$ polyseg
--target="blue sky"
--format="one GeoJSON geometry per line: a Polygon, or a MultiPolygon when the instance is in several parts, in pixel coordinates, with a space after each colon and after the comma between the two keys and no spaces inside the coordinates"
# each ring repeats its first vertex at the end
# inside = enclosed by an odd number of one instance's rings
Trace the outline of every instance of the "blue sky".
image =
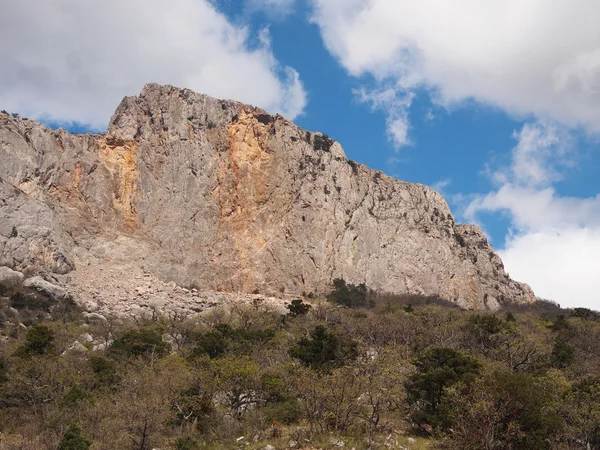
{"type": "Polygon", "coordinates": [[[153,81],[187,87],[210,95],[241,100],[287,116],[306,129],[322,131],[341,143],[349,158],[404,180],[427,184],[443,192],[458,220],[476,222],[483,227],[514,278],[530,283],[537,294],[565,305],[583,305],[600,310],[597,254],[600,250],[600,33],[594,19],[600,16],[600,7],[583,0],[544,2],[525,0],[490,3],[473,0],[396,2],[373,0],[175,0],[167,6],[157,0],[97,1],[76,5],[65,0],[48,0],[34,18],[27,12],[34,0],[0,6],[0,37],[21,36],[17,48],[0,50],[5,65],[0,70],[0,107],[77,131],[102,130],[123,95],[135,95],[145,82],[153,81]]]}

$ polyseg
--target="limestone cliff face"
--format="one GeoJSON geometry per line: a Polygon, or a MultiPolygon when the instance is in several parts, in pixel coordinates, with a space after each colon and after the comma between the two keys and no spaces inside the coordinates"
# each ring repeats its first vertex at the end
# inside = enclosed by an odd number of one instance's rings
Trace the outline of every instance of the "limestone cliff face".
{"type": "Polygon", "coordinates": [[[456,224],[442,195],[425,186],[403,182],[348,160],[339,144],[318,133],[306,132],[282,117],[237,102],[223,101],[169,86],[147,85],[139,96],[124,99],[112,118],[106,135],[71,135],[61,130],[52,131],[32,121],[0,114],[0,264],[23,270],[41,268],[62,273],[82,265],[114,260],[136,264],[164,279],[214,290],[297,294],[326,292],[332,279],[338,277],[384,292],[435,294],[469,308],[496,307],[503,302],[529,302],[535,299],[529,286],[510,280],[479,227],[456,224]]]}

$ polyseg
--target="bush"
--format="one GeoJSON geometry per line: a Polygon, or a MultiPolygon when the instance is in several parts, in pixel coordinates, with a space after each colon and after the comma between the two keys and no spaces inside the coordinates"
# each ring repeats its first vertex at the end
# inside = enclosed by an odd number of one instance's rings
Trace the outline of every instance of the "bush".
{"type": "Polygon", "coordinates": [[[31,356],[48,354],[53,350],[54,332],[48,327],[44,325],[34,325],[27,332],[25,344],[18,348],[16,354],[19,356],[31,356]]]}
{"type": "Polygon", "coordinates": [[[295,317],[306,315],[311,308],[311,305],[305,303],[300,299],[296,299],[291,302],[291,304],[286,306],[289,311],[288,316],[295,317]]]}
{"type": "Polygon", "coordinates": [[[416,408],[412,418],[418,426],[429,425],[434,428],[440,428],[446,421],[447,417],[440,413],[440,406],[442,402],[445,389],[457,383],[472,380],[479,373],[480,367],[479,363],[473,359],[451,348],[432,348],[424,352],[414,360],[417,372],[411,375],[406,385],[409,404],[416,408]]]}
{"type": "Polygon", "coordinates": [[[52,306],[52,302],[48,299],[37,294],[24,294],[21,292],[16,292],[11,295],[10,300],[10,305],[14,308],[18,310],[28,309],[29,310],[34,310],[38,309],[48,312],[51,306],[52,306]]]}
{"type": "Polygon", "coordinates": [[[326,372],[330,371],[334,368],[342,366],[347,363],[354,360],[358,356],[357,347],[357,343],[350,339],[344,338],[330,331],[323,324],[315,327],[311,334],[311,338],[303,338],[298,341],[296,345],[291,348],[289,352],[291,356],[300,360],[307,366],[315,370],[326,372]]]}
{"type": "Polygon", "coordinates": [[[99,384],[104,385],[111,385],[115,384],[118,380],[117,372],[114,363],[100,356],[92,356],[89,361],[91,365],[94,374],[99,384]]]}
{"type": "Polygon", "coordinates": [[[560,369],[564,369],[573,363],[575,358],[575,349],[568,343],[563,339],[559,338],[554,345],[551,356],[551,362],[552,366],[560,369]]]}
{"type": "Polygon", "coordinates": [[[183,436],[185,437],[180,437],[176,439],[175,444],[175,450],[198,450],[201,448],[199,443],[195,439],[190,436],[183,436]]]}
{"type": "Polygon", "coordinates": [[[327,296],[328,301],[351,308],[362,307],[370,307],[374,306],[374,302],[367,299],[367,286],[363,283],[358,285],[348,284],[341,278],[333,279],[333,289],[327,296]]]}
{"type": "Polygon", "coordinates": [[[239,354],[244,354],[249,352],[251,346],[256,343],[269,341],[275,335],[275,331],[270,329],[259,329],[251,330],[235,329],[227,324],[218,324],[213,331],[198,334],[196,338],[196,346],[193,350],[191,356],[196,357],[203,355],[207,355],[211,358],[218,358],[226,353],[239,354]]]}
{"type": "Polygon", "coordinates": [[[170,350],[170,345],[162,341],[162,335],[156,326],[148,326],[137,330],[133,330],[128,332],[120,338],[116,339],[110,347],[112,353],[123,355],[128,357],[155,354],[160,357],[166,355],[170,350]]]}
{"type": "Polygon", "coordinates": [[[81,429],[76,425],[70,425],[66,431],[63,437],[58,446],[58,450],[88,450],[91,445],[91,441],[84,437],[81,433],[81,429]]]}
{"type": "Polygon", "coordinates": [[[571,316],[574,317],[578,317],[584,320],[593,321],[599,321],[600,319],[600,313],[596,311],[591,310],[587,308],[574,308],[572,313],[571,316]]]}
{"type": "Polygon", "coordinates": [[[63,397],[61,401],[61,406],[67,408],[77,408],[78,404],[82,402],[92,402],[93,398],[92,394],[86,389],[78,386],[73,386],[63,397]]]}
{"type": "Polygon", "coordinates": [[[328,151],[329,151],[334,141],[331,139],[325,134],[315,134],[314,137],[313,143],[313,147],[315,150],[328,151]]]}

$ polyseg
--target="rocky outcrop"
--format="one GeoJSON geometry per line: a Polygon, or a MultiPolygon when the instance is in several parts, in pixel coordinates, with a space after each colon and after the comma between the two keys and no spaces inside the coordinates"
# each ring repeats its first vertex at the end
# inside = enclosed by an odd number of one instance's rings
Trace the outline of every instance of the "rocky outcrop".
{"type": "Polygon", "coordinates": [[[139,96],[124,99],[112,118],[106,135],[77,135],[51,130],[31,121],[2,113],[0,121],[0,263],[20,270],[65,272],[79,266],[104,262],[141,267],[164,280],[205,290],[298,294],[325,292],[336,276],[384,292],[438,295],[470,308],[495,307],[504,302],[533,302],[534,296],[528,286],[511,280],[479,228],[469,225],[457,225],[442,195],[425,186],[399,181],[347,159],[340,145],[321,134],[303,130],[281,116],[272,116],[260,109],[230,101],[224,101],[169,86],[147,85],[139,96]]]}

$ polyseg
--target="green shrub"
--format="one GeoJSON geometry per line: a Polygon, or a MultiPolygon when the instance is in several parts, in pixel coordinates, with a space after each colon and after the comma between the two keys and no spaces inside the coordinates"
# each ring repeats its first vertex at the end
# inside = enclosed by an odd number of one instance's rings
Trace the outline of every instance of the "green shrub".
{"type": "Polygon", "coordinates": [[[154,326],[148,326],[140,329],[130,331],[121,337],[115,340],[110,347],[110,351],[115,354],[123,355],[127,357],[149,355],[154,354],[160,357],[166,355],[170,350],[170,345],[162,341],[162,335],[158,327],[154,326]]]}
{"type": "Polygon", "coordinates": [[[600,312],[594,311],[587,308],[584,308],[580,307],[578,308],[574,308],[572,314],[571,312],[572,317],[578,317],[584,320],[593,321],[600,321],[600,312]]]}
{"type": "Polygon", "coordinates": [[[207,355],[211,358],[216,358],[223,355],[226,351],[228,346],[228,343],[223,334],[217,331],[213,331],[201,334],[196,339],[196,346],[192,352],[192,356],[197,357],[203,355],[207,355]]]}
{"type": "Polygon", "coordinates": [[[25,344],[18,348],[16,354],[23,357],[28,356],[44,355],[50,353],[54,348],[53,344],[54,338],[54,332],[47,326],[38,324],[31,327],[27,332],[25,344]]]}
{"type": "Polygon", "coordinates": [[[185,437],[180,437],[176,439],[175,444],[175,450],[200,450],[200,445],[197,440],[190,436],[183,436],[185,437]]]}
{"type": "Polygon", "coordinates": [[[10,305],[14,308],[18,310],[25,310],[23,309],[34,310],[38,309],[48,312],[53,303],[50,300],[37,294],[25,294],[21,292],[16,292],[11,295],[10,300],[10,305]]]}
{"type": "Polygon", "coordinates": [[[334,368],[342,366],[356,358],[358,354],[357,349],[357,343],[328,330],[325,326],[321,325],[315,327],[311,334],[311,338],[304,337],[298,341],[296,345],[291,348],[289,352],[291,356],[300,360],[307,366],[315,370],[326,372],[330,371],[334,368]]]}
{"type": "Polygon", "coordinates": [[[268,404],[260,410],[271,424],[275,422],[287,425],[295,423],[302,419],[304,415],[304,412],[301,406],[296,399],[289,399],[282,402],[268,404]]]}
{"type": "Polygon", "coordinates": [[[70,425],[63,436],[63,437],[58,446],[58,450],[89,450],[92,442],[86,438],[81,434],[81,429],[76,425],[70,425]]]}
{"type": "Polygon", "coordinates": [[[440,411],[445,389],[459,382],[464,382],[474,378],[480,371],[480,364],[473,359],[451,348],[433,348],[425,351],[413,361],[418,372],[411,375],[406,385],[408,401],[414,408],[412,418],[418,426],[428,425],[438,429],[444,423],[446,418],[440,411]]]}
{"type": "Polygon", "coordinates": [[[315,150],[328,151],[329,151],[334,141],[331,139],[325,134],[315,134],[314,137],[313,143],[313,147],[315,150]]]}
{"type": "Polygon", "coordinates": [[[368,299],[367,298],[367,286],[363,283],[358,285],[348,284],[341,278],[333,279],[333,287],[331,292],[327,296],[328,301],[351,308],[362,307],[370,307],[374,306],[374,302],[368,299]]]}
{"type": "Polygon", "coordinates": [[[244,354],[249,352],[251,346],[256,343],[269,341],[275,335],[275,331],[270,329],[252,329],[248,330],[240,329],[235,329],[227,324],[218,324],[213,331],[198,334],[196,338],[196,346],[192,352],[192,357],[197,357],[203,355],[207,355],[211,358],[218,358],[226,353],[237,354],[244,354]]]}
{"type": "Polygon", "coordinates": [[[113,362],[104,358],[100,356],[92,356],[89,360],[93,372],[96,378],[101,385],[111,385],[115,384],[118,380],[117,372],[115,366],[113,362]]]}
{"type": "Polygon", "coordinates": [[[575,351],[574,347],[564,340],[559,338],[554,344],[550,360],[553,367],[563,369],[569,366],[574,362],[575,358],[575,351]]]}
{"type": "Polygon", "coordinates": [[[80,402],[92,402],[93,398],[92,394],[86,389],[78,386],[73,386],[63,397],[61,401],[61,406],[67,408],[76,408],[80,402]]]}
{"type": "Polygon", "coordinates": [[[301,299],[292,300],[291,304],[287,305],[286,307],[289,311],[288,316],[295,317],[306,315],[312,307],[308,304],[304,303],[301,299]]]}

